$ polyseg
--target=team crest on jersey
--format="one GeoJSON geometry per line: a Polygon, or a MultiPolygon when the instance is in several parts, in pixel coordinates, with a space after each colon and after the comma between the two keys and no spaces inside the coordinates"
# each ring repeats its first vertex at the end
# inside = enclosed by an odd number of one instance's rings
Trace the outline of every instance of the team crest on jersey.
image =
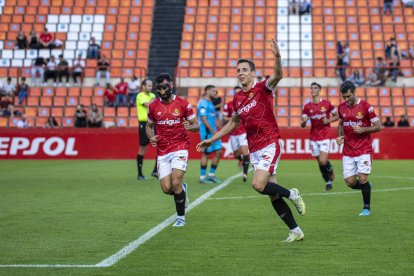
{"type": "Polygon", "coordinates": [[[252,92],[251,92],[248,97],[250,99],[252,99],[254,97],[254,93],[252,92]]]}
{"type": "Polygon", "coordinates": [[[181,114],[180,113],[179,109],[175,109],[173,113],[173,115],[177,116],[181,114]]]}
{"type": "Polygon", "coordinates": [[[363,117],[363,113],[362,112],[358,112],[356,116],[357,119],[362,119],[363,117]]]}
{"type": "Polygon", "coordinates": [[[326,110],[324,106],[322,106],[320,110],[321,112],[325,112],[326,110]]]}
{"type": "Polygon", "coordinates": [[[310,113],[313,113],[313,109],[310,109],[310,113]]]}

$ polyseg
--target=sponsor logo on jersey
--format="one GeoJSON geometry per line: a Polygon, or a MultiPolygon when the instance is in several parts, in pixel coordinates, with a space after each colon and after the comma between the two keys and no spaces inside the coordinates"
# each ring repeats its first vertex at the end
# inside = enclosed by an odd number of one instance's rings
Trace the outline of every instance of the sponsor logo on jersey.
{"type": "Polygon", "coordinates": [[[180,115],[180,113],[179,109],[175,109],[173,113],[173,115],[178,116],[180,115]]]}
{"type": "Polygon", "coordinates": [[[362,112],[358,112],[356,116],[357,119],[362,119],[364,114],[362,112]]]}
{"type": "Polygon", "coordinates": [[[159,125],[167,125],[171,126],[176,124],[180,124],[181,122],[180,118],[176,119],[172,120],[174,119],[161,120],[156,123],[159,125]]]}
{"type": "Polygon", "coordinates": [[[237,114],[248,113],[253,106],[254,108],[257,104],[256,100],[253,100],[253,101],[241,108],[237,110],[237,114]]]}
{"type": "Polygon", "coordinates": [[[311,119],[315,119],[319,120],[326,117],[326,114],[324,113],[322,114],[316,114],[312,116],[310,116],[311,119]]]}
{"type": "Polygon", "coordinates": [[[343,126],[349,127],[362,126],[362,121],[355,122],[353,121],[345,121],[347,122],[343,122],[343,126]]]}

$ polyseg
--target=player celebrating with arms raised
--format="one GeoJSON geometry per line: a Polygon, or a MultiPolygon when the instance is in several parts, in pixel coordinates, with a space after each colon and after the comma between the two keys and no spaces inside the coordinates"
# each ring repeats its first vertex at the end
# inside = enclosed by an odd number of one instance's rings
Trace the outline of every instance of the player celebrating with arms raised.
{"type": "Polygon", "coordinates": [[[381,123],[375,112],[373,107],[365,101],[355,96],[356,85],[351,81],[344,81],[340,87],[340,90],[345,102],[340,104],[338,108],[339,120],[337,144],[344,144],[343,153],[343,176],[347,185],[353,189],[361,189],[364,205],[360,216],[370,216],[370,206],[371,186],[368,180],[368,175],[370,174],[372,166],[372,141],[370,133],[381,131],[381,123]]]}
{"type": "Polygon", "coordinates": [[[187,184],[182,182],[187,166],[188,159],[189,139],[186,130],[195,132],[199,130],[199,125],[191,105],[185,100],[177,96],[172,94],[173,85],[171,76],[166,73],[158,75],[155,81],[155,88],[160,97],[152,102],[149,106],[148,116],[146,128],[146,132],[151,144],[157,147],[157,155],[159,179],[162,191],[169,195],[173,195],[176,207],[177,217],[174,227],[181,227],[186,225],[185,216],[185,208],[188,204],[187,189],[187,184]],[[153,127],[155,123],[157,130],[157,135],[154,134],[153,127]]]}
{"type": "Polygon", "coordinates": [[[337,110],[329,101],[325,100],[320,97],[321,85],[315,82],[311,83],[311,92],[312,100],[303,107],[301,127],[304,128],[308,120],[311,119],[310,142],[312,155],[318,161],[319,167],[326,184],[324,189],[328,191],[332,189],[332,182],[334,178],[334,174],[333,167],[328,159],[328,155],[330,147],[331,130],[330,123],[338,120],[337,110]]]}
{"type": "Polygon", "coordinates": [[[281,153],[280,138],[279,132],[273,109],[273,92],[279,82],[283,77],[280,52],[276,43],[272,38],[271,45],[272,51],[275,58],[274,74],[269,78],[259,83],[255,83],[256,72],[255,65],[252,61],[245,59],[239,59],[237,66],[238,79],[242,86],[242,90],[235,95],[232,102],[234,112],[231,120],[217,133],[211,138],[200,142],[197,146],[197,151],[202,151],[209,146],[234,130],[241,121],[245,129],[248,142],[248,148],[250,152],[250,160],[255,171],[253,176],[252,185],[255,190],[260,193],[269,196],[274,209],[280,217],[290,229],[290,233],[285,242],[292,242],[303,239],[304,235],[302,231],[296,223],[292,213],[288,205],[283,198],[287,198],[291,200],[301,215],[305,215],[305,205],[296,188],[289,190],[277,184],[276,183],[276,171],[281,153]]]}

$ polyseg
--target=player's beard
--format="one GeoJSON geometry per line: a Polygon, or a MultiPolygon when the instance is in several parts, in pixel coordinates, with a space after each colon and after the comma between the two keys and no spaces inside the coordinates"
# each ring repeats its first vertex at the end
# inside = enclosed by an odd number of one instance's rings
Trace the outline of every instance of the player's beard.
{"type": "Polygon", "coordinates": [[[162,94],[158,93],[161,99],[166,102],[171,98],[172,94],[172,89],[167,90],[164,94],[162,94]]]}

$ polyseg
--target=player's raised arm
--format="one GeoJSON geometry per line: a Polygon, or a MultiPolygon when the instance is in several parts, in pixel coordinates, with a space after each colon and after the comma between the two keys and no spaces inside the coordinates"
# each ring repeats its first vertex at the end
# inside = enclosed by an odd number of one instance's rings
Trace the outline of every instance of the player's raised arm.
{"type": "Polygon", "coordinates": [[[231,120],[219,131],[216,133],[209,139],[201,141],[196,147],[197,151],[201,152],[203,151],[210,146],[216,141],[220,139],[226,135],[232,132],[239,124],[240,123],[240,119],[238,115],[233,115],[231,120]]]}
{"type": "Polygon", "coordinates": [[[275,89],[280,80],[283,78],[283,70],[281,62],[281,57],[280,53],[279,48],[274,39],[272,38],[271,42],[270,43],[272,52],[275,58],[274,73],[267,81],[267,86],[272,89],[275,89]]]}

